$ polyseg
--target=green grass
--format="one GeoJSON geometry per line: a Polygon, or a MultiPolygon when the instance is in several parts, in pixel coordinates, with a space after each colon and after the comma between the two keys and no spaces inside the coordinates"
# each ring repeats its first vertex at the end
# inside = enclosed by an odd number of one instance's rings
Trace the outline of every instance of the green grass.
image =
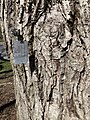
{"type": "Polygon", "coordinates": [[[0,74],[3,73],[9,72],[13,70],[12,69],[10,61],[2,59],[0,59],[0,74]]]}
{"type": "Polygon", "coordinates": [[[0,38],[0,42],[3,42],[3,40],[4,39],[0,38]]]}

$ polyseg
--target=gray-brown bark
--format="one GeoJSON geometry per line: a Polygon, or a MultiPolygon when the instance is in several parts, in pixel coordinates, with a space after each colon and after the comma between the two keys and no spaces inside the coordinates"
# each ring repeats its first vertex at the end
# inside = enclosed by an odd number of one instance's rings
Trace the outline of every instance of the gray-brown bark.
{"type": "Polygon", "coordinates": [[[3,35],[5,40],[8,44],[8,49],[10,56],[13,68],[14,76],[16,98],[17,116],[17,120],[89,120],[90,118],[90,76],[90,40],[89,42],[90,36],[90,4],[89,0],[77,0],[71,1],[73,0],[52,1],[48,2],[43,0],[37,0],[32,1],[28,0],[3,0],[1,4],[2,27],[3,35]],[[12,44],[15,39],[11,31],[14,29],[20,29],[21,36],[23,34],[24,39],[28,41],[29,57],[29,63],[25,65],[24,64],[18,65],[14,65],[12,59],[13,57],[12,44]]]}

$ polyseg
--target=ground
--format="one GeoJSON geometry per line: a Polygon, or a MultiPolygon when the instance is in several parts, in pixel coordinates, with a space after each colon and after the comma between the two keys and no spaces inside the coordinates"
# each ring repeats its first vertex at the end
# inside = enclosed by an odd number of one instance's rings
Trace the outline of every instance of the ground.
{"type": "Polygon", "coordinates": [[[5,58],[6,54],[4,44],[3,37],[2,39],[1,28],[0,31],[0,55],[2,55],[3,55],[3,57],[1,56],[0,57],[0,120],[16,120],[16,116],[15,101],[15,96],[13,82],[13,77],[12,68],[9,60],[7,60],[3,59],[4,56],[5,58]]]}
{"type": "Polygon", "coordinates": [[[16,120],[16,116],[15,101],[15,97],[13,83],[13,76],[12,72],[6,72],[8,73],[4,73],[0,74],[0,120],[16,120]]]}

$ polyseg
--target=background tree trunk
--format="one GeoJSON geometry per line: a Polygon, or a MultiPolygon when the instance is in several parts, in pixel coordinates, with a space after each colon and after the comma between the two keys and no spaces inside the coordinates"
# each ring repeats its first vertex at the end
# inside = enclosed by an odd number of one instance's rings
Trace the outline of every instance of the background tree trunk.
{"type": "Polygon", "coordinates": [[[3,36],[5,40],[12,65],[14,74],[14,81],[16,98],[17,116],[17,120],[90,120],[90,4],[89,0],[73,0],[75,1],[69,0],[51,0],[49,3],[48,0],[6,0],[1,0],[1,8],[2,28],[3,36]],[[20,33],[24,39],[28,41],[29,57],[29,62],[26,64],[17,65],[13,64],[13,52],[12,48],[13,42],[16,38],[13,35],[11,31],[16,30],[20,29],[20,33]]]}

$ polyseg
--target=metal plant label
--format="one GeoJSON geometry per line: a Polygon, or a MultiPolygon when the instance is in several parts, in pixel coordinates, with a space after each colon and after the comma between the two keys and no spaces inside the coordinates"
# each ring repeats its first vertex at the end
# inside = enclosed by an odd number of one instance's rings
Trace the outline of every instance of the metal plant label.
{"type": "Polygon", "coordinates": [[[14,63],[17,64],[23,64],[21,63],[26,64],[28,61],[28,42],[26,41],[20,42],[22,41],[14,41],[13,46],[14,59],[14,63]]]}

